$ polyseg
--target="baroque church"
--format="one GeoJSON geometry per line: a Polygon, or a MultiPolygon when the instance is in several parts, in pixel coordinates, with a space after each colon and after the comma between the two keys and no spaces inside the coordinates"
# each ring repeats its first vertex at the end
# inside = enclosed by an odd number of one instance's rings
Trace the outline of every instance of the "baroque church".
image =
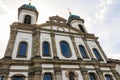
{"type": "Polygon", "coordinates": [[[98,37],[97,37],[93,34],[89,33],[84,25],[84,19],[83,19],[79,16],[78,15],[70,14],[67,20],[59,16],[55,16],[49,17],[49,21],[45,23],[41,24],[36,24],[38,17],[39,13],[36,8],[37,7],[30,5],[32,4],[25,4],[18,8],[18,22],[14,22],[10,27],[10,36],[4,57],[0,60],[0,80],[120,80],[120,60],[112,59],[108,58],[101,47],[98,41],[98,37]]]}

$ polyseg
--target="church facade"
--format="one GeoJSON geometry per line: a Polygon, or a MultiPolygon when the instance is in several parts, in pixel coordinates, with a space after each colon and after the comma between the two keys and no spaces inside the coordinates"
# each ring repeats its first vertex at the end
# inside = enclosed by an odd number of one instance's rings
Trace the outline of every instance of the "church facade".
{"type": "Polygon", "coordinates": [[[39,12],[37,10],[34,6],[25,4],[18,8],[18,22],[14,22],[10,27],[10,36],[9,40],[4,57],[0,60],[0,80],[120,80],[120,62],[119,60],[111,59],[108,58],[101,47],[98,41],[98,36],[97,38],[94,34],[88,33],[84,25],[84,19],[77,15],[70,14],[68,20],[58,16],[55,16],[49,17],[49,21],[45,23],[41,24],[36,24],[38,17],[39,12]]]}

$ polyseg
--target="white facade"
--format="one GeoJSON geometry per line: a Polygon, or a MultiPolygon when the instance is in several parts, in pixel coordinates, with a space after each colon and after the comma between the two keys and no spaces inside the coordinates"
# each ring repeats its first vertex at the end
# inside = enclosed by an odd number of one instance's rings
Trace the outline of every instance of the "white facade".
{"type": "Polygon", "coordinates": [[[18,18],[18,22],[23,23],[24,23],[24,20],[26,15],[30,15],[31,17],[31,24],[36,24],[37,20],[37,14],[35,12],[26,10],[21,10],[18,18]]]}
{"type": "Polygon", "coordinates": [[[32,49],[32,34],[26,33],[18,32],[16,37],[14,46],[12,54],[12,59],[19,60],[30,60],[31,59],[32,49]],[[23,58],[21,58],[17,57],[18,49],[19,45],[21,41],[24,41],[28,43],[27,57],[23,58]]]}

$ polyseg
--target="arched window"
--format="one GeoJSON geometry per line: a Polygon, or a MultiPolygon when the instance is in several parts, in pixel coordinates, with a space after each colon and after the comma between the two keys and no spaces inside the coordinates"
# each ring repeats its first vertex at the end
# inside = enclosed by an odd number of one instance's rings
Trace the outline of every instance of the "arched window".
{"type": "Polygon", "coordinates": [[[0,80],[4,80],[4,76],[0,76],[0,80]]]}
{"type": "Polygon", "coordinates": [[[25,80],[25,76],[21,75],[16,75],[12,77],[12,80],[25,80]]]}
{"type": "Polygon", "coordinates": [[[79,24],[80,25],[78,25],[80,30],[85,33],[86,33],[86,32],[83,27],[83,26],[79,24]]]}
{"type": "Polygon", "coordinates": [[[112,76],[110,74],[106,74],[105,76],[105,80],[113,80],[112,76]]]}
{"type": "Polygon", "coordinates": [[[53,80],[52,75],[51,73],[45,73],[43,77],[43,80],[53,80]]]}
{"type": "Polygon", "coordinates": [[[27,55],[27,50],[28,46],[27,42],[20,42],[18,49],[18,52],[17,57],[26,57],[27,55]]]}
{"type": "Polygon", "coordinates": [[[70,72],[69,75],[69,80],[75,80],[75,74],[72,72],[70,72]]]}
{"type": "Polygon", "coordinates": [[[84,47],[85,46],[79,45],[79,49],[81,53],[83,58],[88,58],[88,56],[84,47]]]}
{"type": "Polygon", "coordinates": [[[97,60],[103,61],[103,60],[100,54],[97,49],[93,48],[94,55],[96,56],[97,60]]]}
{"type": "Polygon", "coordinates": [[[29,15],[25,15],[24,22],[24,23],[29,24],[31,24],[31,16],[29,15]]]}
{"type": "Polygon", "coordinates": [[[89,73],[89,80],[96,80],[95,75],[94,73],[89,73]]]}
{"type": "Polygon", "coordinates": [[[61,51],[63,56],[67,58],[70,58],[71,57],[71,53],[70,48],[68,43],[64,41],[61,41],[60,44],[61,51]]]}
{"type": "Polygon", "coordinates": [[[50,50],[50,46],[49,42],[45,41],[44,43],[43,41],[43,56],[51,56],[50,50]]]}

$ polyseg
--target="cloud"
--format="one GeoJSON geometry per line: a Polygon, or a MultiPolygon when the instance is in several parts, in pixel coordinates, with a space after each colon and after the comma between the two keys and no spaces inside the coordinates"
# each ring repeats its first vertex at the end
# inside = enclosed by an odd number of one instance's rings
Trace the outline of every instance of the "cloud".
{"type": "Polygon", "coordinates": [[[96,17],[97,21],[101,22],[105,17],[107,13],[107,11],[112,3],[113,3],[113,0],[99,0],[100,4],[98,7],[98,12],[96,13],[96,17]]]}
{"type": "Polygon", "coordinates": [[[8,7],[7,6],[3,4],[2,0],[0,0],[0,14],[3,15],[7,13],[8,11],[8,7]]]}

